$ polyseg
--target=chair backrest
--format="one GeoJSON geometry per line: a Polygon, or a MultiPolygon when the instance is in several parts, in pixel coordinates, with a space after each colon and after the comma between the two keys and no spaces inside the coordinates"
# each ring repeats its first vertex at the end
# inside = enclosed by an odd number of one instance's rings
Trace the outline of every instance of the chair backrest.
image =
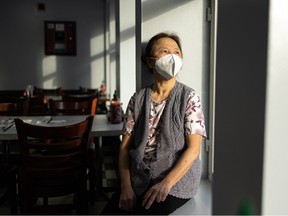
{"type": "Polygon", "coordinates": [[[29,98],[29,107],[27,116],[28,115],[33,116],[38,115],[36,116],[43,115],[45,114],[44,103],[44,95],[35,95],[29,98]]]}
{"type": "Polygon", "coordinates": [[[54,88],[55,89],[50,88],[52,89],[44,88],[40,88],[35,86],[34,89],[34,95],[38,95],[41,94],[45,96],[46,95],[61,95],[62,93],[62,87],[54,88]]]}
{"type": "Polygon", "coordinates": [[[87,101],[91,104],[89,105],[91,109],[90,108],[90,113],[91,115],[95,115],[96,113],[97,104],[98,100],[97,95],[93,94],[82,94],[78,95],[62,95],[62,100],[65,101],[78,102],[87,101]]]}
{"type": "Polygon", "coordinates": [[[87,181],[86,177],[87,165],[87,154],[89,138],[94,116],[89,116],[83,121],[72,125],[51,127],[28,124],[19,119],[15,119],[16,127],[20,144],[20,152],[19,179],[19,185],[20,207],[21,213],[38,214],[66,213],[75,208],[79,211],[77,213],[87,214],[87,181]],[[77,203],[53,205],[49,205],[49,197],[55,197],[67,195],[68,194],[75,194],[77,203]],[[42,197],[48,199],[44,206],[36,205],[35,200],[42,197]]]}
{"type": "Polygon", "coordinates": [[[29,106],[29,100],[27,99],[19,99],[18,101],[2,102],[0,104],[0,115],[3,116],[20,116],[27,115],[29,106]]]}
{"type": "Polygon", "coordinates": [[[85,94],[93,94],[98,96],[98,90],[96,87],[95,89],[91,88],[87,88],[80,86],[79,89],[80,93],[85,94]]]}
{"type": "Polygon", "coordinates": [[[14,115],[12,116],[21,115],[32,115],[30,116],[37,115],[43,115],[45,114],[44,109],[44,95],[35,95],[31,97],[27,97],[21,96],[18,97],[14,96],[2,95],[0,109],[0,115],[14,115]]]}
{"type": "Polygon", "coordinates": [[[51,99],[49,101],[49,106],[51,111],[51,115],[96,115],[97,98],[95,97],[84,98],[82,97],[62,96],[63,98],[64,99],[59,101],[51,99]]]}

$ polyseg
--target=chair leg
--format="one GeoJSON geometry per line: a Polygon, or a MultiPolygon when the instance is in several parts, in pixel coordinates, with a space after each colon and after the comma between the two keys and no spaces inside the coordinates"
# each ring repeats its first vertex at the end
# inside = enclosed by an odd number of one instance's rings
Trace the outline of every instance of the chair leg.
{"type": "Polygon", "coordinates": [[[17,198],[16,185],[16,173],[15,176],[13,176],[8,183],[9,184],[8,187],[8,197],[10,204],[10,213],[13,214],[17,214],[18,212],[17,198]]]}
{"type": "Polygon", "coordinates": [[[43,205],[47,207],[48,205],[48,198],[47,197],[43,197],[43,205]]]}
{"type": "Polygon", "coordinates": [[[96,179],[96,175],[95,172],[90,169],[89,170],[88,176],[89,180],[89,201],[91,205],[93,205],[95,201],[95,196],[96,196],[95,192],[96,182],[95,184],[96,179]]]}
{"type": "Polygon", "coordinates": [[[91,205],[93,205],[95,201],[95,190],[97,178],[97,167],[96,154],[95,150],[91,149],[89,149],[88,154],[88,170],[89,188],[89,201],[91,205]]]}
{"type": "MultiPolygon", "coordinates": [[[[87,194],[87,190],[82,190],[84,189],[80,190],[74,195],[74,201],[76,200],[77,210],[77,214],[86,215],[89,213],[88,202],[87,194]],[[76,199],[75,198],[76,195],[76,199]]],[[[87,186],[86,182],[83,182],[83,185],[79,187],[82,188],[87,188],[87,186]]]]}
{"type": "Polygon", "coordinates": [[[24,183],[20,180],[18,183],[19,187],[18,186],[19,192],[19,196],[18,194],[19,200],[20,214],[31,214],[32,208],[36,203],[37,202],[37,198],[33,195],[31,187],[23,187],[23,185],[29,185],[28,183],[24,183]]]}
{"type": "Polygon", "coordinates": [[[112,137],[114,138],[112,150],[113,152],[113,158],[114,166],[117,178],[120,179],[119,169],[118,165],[119,167],[119,161],[118,163],[119,157],[119,149],[121,142],[119,138],[120,137],[112,137]]]}

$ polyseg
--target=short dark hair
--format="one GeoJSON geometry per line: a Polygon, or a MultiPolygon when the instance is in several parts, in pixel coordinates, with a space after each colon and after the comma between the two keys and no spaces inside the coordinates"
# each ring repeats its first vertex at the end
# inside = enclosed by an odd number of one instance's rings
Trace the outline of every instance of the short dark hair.
{"type": "Polygon", "coordinates": [[[151,57],[152,48],[157,41],[162,38],[166,37],[170,38],[176,42],[182,54],[182,48],[179,36],[178,35],[174,33],[161,32],[159,33],[154,36],[149,40],[147,45],[146,48],[145,57],[148,58],[146,57],[151,57]]]}

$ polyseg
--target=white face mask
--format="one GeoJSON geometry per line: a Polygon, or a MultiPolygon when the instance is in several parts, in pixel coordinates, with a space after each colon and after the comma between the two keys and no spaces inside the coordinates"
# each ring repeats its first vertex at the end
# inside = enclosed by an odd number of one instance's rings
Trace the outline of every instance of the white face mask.
{"type": "Polygon", "coordinates": [[[156,71],[162,76],[166,79],[168,80],[174,77],[182,68],[182,60],[178,55],[172,54],[168,54],[156,60],[155,67],[156,71]]]}

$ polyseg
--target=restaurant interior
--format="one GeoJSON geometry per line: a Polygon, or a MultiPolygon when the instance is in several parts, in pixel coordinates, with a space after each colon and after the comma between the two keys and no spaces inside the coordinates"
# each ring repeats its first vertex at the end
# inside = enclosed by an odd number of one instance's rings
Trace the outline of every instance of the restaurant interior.
{"type": "MultiPolygon", "coordinates": [[[[264,123],[269,119],[274,119],[272,106],[270,92],[277,91],[274,95],[280,95],[284,92],[271,87],[274,80],[267,78],[272,67],[268,68],[268,63],[278,65],[272,59],[275,40],[273,33],[284,27],[273,23],[276,29],[267,26],[277,19],[276,11],[281,3],[269,7],[269,0],[244,1],[240,0],[127,0],[123,1],[113,0],[41,0],[3,0],[0,4],[0,24],[2,28],[0,35],[0,145],[1,149],[0,192],[0,214],[99,214],[113,193],[119,188],[118,163],[118,148],[121,141],[123,118],[129,100],[133,93],[152,83],[152,76],[141,60],[145,45],[150,37],[161,31],[175,32],[180,36],[183,48],[183,67],[177,78],[180,82],[192,87],[200,94],[208,137],[202,141],[200,157],[202,162],[200,187],[196,196],[171,215],[270,214],[288,212],[283,197],[287,177],[274,173],[278,165],[272,162],[278,156],[271,151],[270,136],[282,138],[264,123]],[[121,105],[116,114],[112,110],[113,98],[121,105]],[[254,106],[250,109],[244,106],[243,98],[254,106]],[[75,132],[74,126],[81,130],[81,136],[75,132]],[[27,137],[35,137],[35,142],[29,142],[27,137]],[[270,176],[279,177],[280,183],[270,176]],[[272,184],[278,195],[271,190],[272,184]],[[243,127],[247,135],[243,137],[243,127]],[[254,124],[247,124],[252,119],[254,124]],[[49,171],[44,167],[49,165],[49,171]]],[[[278,149],[283,149],[280,141],[272,144],[278,149]]],[[[280,123],[271,121],[275,127],[280,123]]]]}
{"type": "MultiPolygon", "coordinates": [[[[17,146],[16,126],[13,116],[23,116],[24,122],[34,122],[48,126],[68,123],[74,119],[64,119],[66,115],[95,115],[91,131],[93,139],[92,155],[96,156],[96,160],[87,172],[88,208],[84,213],[95,214],[100,213],[108,198],[118,186],[117,173],[117,146],[121,137],[122,122],[113,124],[113,119],[110,115],[111,101],[116,90],[122,106],[120,115],[124,113],[129,100],[134,92],[150,83],[152,79],[151,75],[138,59],[141,59],[143,43],[154,34],[161,31],[174,31],[181,34],[181,27],[176,22],[172,30],[169,23],[163,27],[161,19],[169,19],[171,15],[176,16],[184,11],[193,11],[182,17],[193,21],[196,26],[181,36],[184,42],[190,40],[190,35],[197,34],[195,40],[196,44],[186,43],[185,50],[193,47],[202,51],[194,54],[194,60],[187,63],[187,67],[200,68],[199,72],[194,74],[194,82],[184,77],[189,77],[189,71],[183,72],[181,79],[198,88],[203,97],[203,104],[208,103],[208,98],[204,91],[207,87],[207,76],[208,70],[198,62],[207,61],[208,50],[201,48],[200,44],[207,43],[207,27],[203,28],[201,24],[207,24],[202,16],[208,1],[166,1],[163,8],[163,1],[123,1],[107,0],[103,1],[89,0],[84,3],[78,0],[51,1],[45,0],[38,2],[32,0],[22,1],[18,0],[14,5],[7,1],[1,2],[1,14],[6,20],[0,23],[7,29],[0,39],[2,49],[1,58],[0,103],[6,104],[6,109],[12,107],[14,111],[0,111],[1,116],[11,116],[0,120],[3,130],[1,144],[3,161],[18,162],[19,158],[19,143],[17,146]],[[161,29],[150,29],[151,21],[161,24],[161,29]],[[143,14],[143,20],[138,20],[140,11],[133,8],[142,8],[143,14]],[[96,103],[96,109],[90,107],[96,103]],[[163,16],[154,15],[157,12],[163,16]],[[65,111],[60,114],[60,109],[65,111]]],[[[0,212],[7,213],[21,213],[23,207],[22,198],[17,201],[18,206],[10,208],[9,200],[5,199],[4,208],[0,208],[0,212]]],[[[208,179],[208,164],[203,167],[203,178],[207,183],[204,189],[208,203],[211,198],[211,185],[208,179]]],[[[208,212],[212,210],[200,200],[199,211],[208,212]]],[[[207,153],[203,146],[203,160],[207,160],[207,153]]],[[[187,52],[187,58],[193,54],[187,52]]],[[[57,199],[61,204],[64,199],[57,199]]],[[[47,198],[42,203],[47,205],[47,198]]],[[[208,107],[204,110],[208,114],[208,107]]]]}

